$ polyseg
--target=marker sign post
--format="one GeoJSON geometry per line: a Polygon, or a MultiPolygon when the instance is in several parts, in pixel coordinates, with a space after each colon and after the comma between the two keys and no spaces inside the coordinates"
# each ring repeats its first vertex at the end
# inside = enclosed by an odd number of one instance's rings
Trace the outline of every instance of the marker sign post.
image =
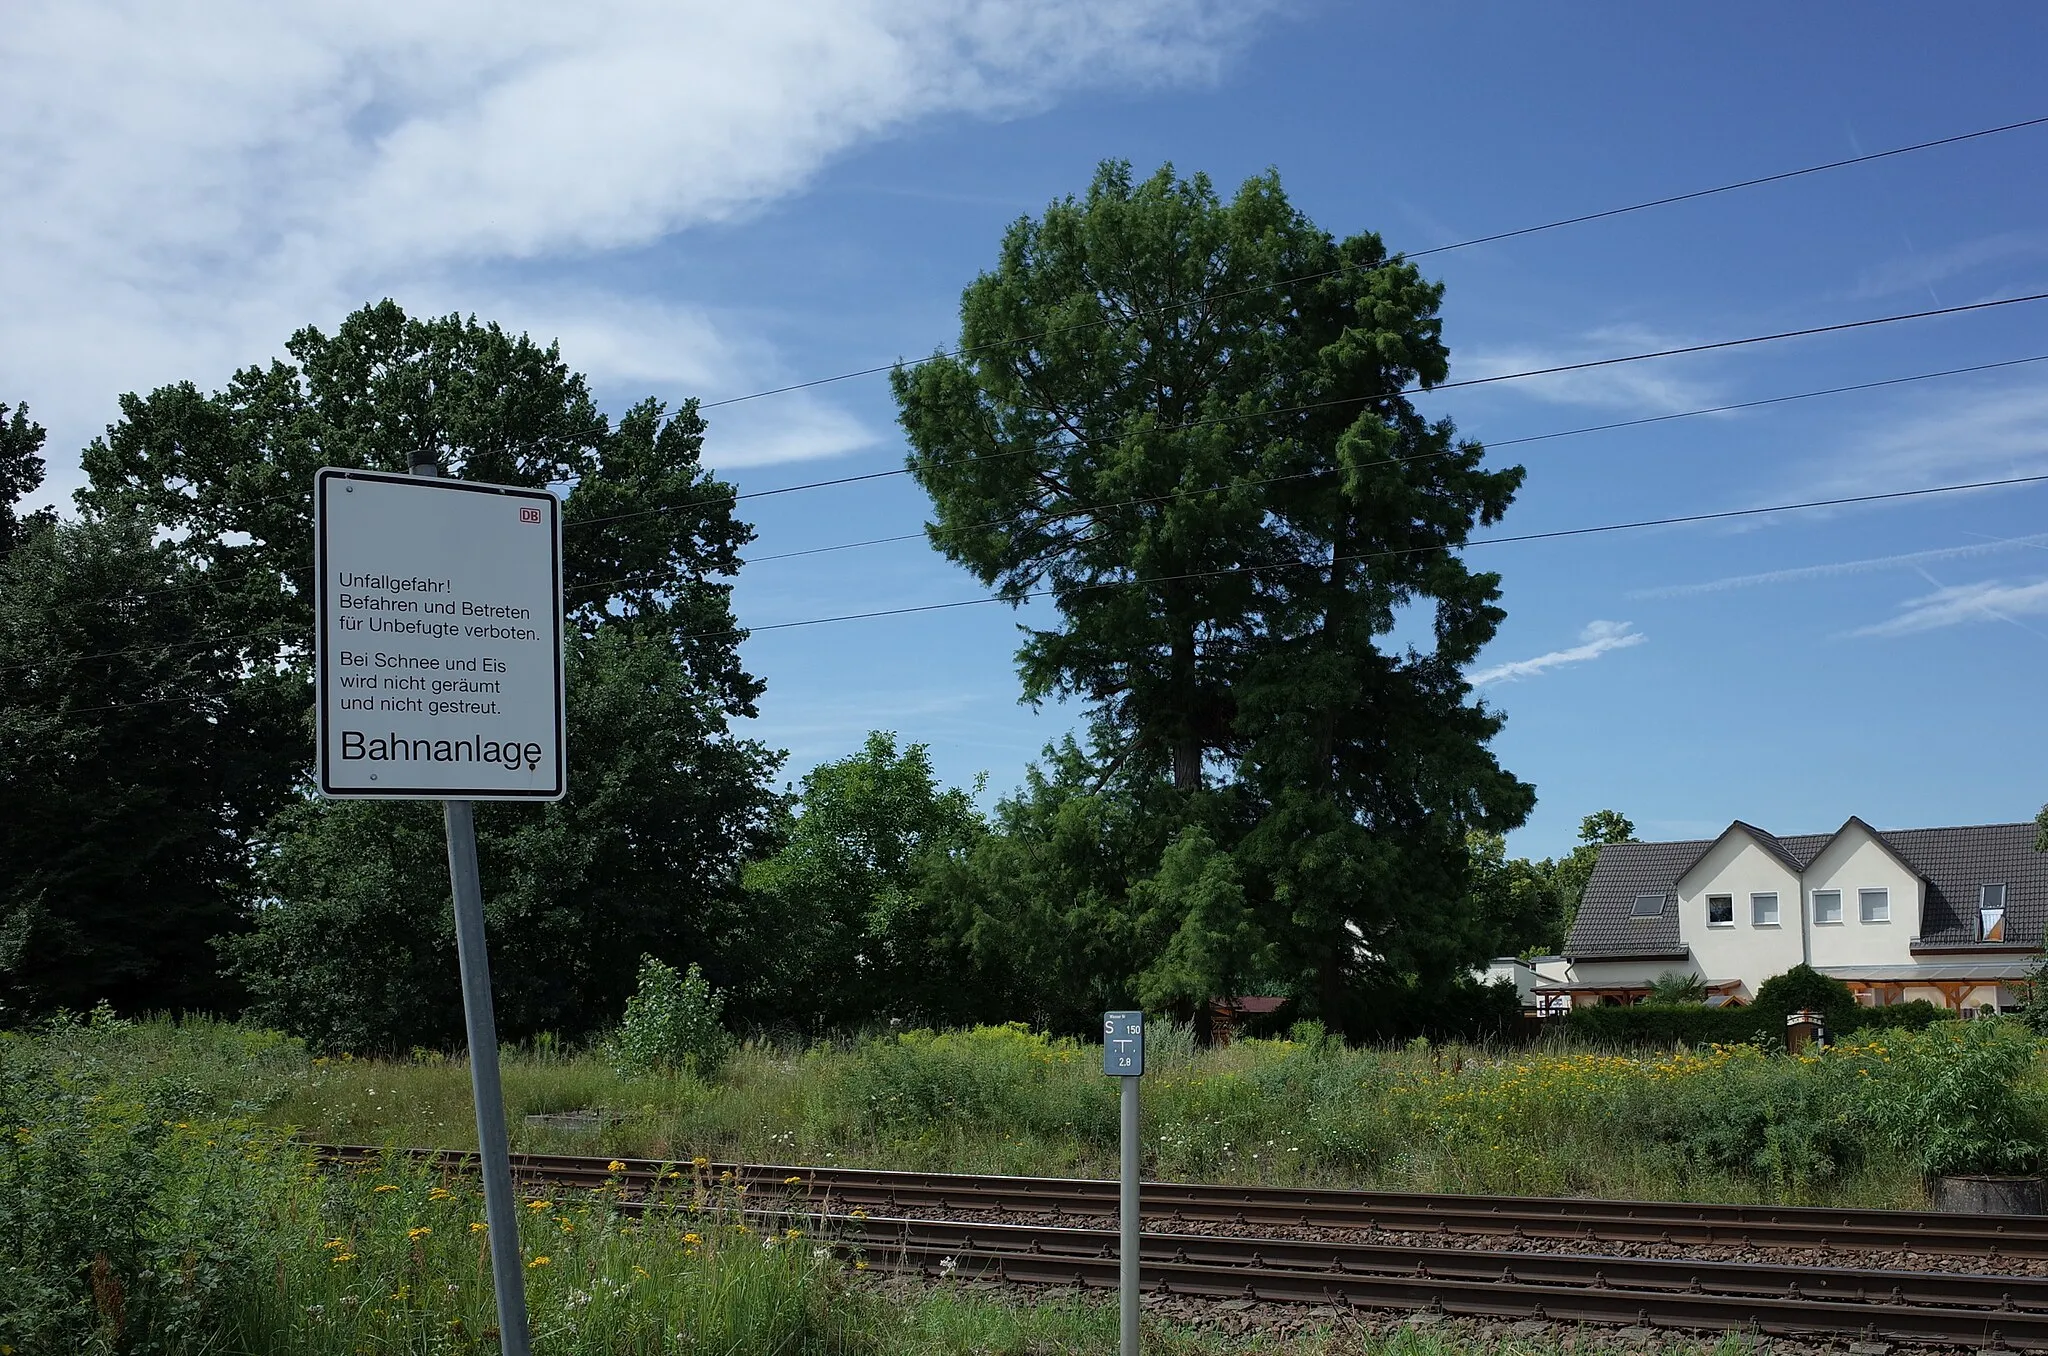
{"type": "Polygon", "coordinates": [[[1140,1231],[1140,1199],[1139,1186],[1141,1153],[1138,1089],[1144,1062],[1144,1014],[1140,1011],[1116,1011],[1104,1013],[1104,1073],[1120,1078],[1121,1145],[1119,1222],[1120,1226],[1120,1356],[1139,1356],[1140,1231]]]}
{"type": "Polygon", "coordinates": [[[547,491],[439,479],[436,462],[416,457],[412,476],[326,467],[315,476],[316,658],[319,790],[328,797],[442,800],[502,1353],[529,1356],[530,1350],[476,851],[473,800],[558,800],[566,791],[560,509],[547,491]]]}

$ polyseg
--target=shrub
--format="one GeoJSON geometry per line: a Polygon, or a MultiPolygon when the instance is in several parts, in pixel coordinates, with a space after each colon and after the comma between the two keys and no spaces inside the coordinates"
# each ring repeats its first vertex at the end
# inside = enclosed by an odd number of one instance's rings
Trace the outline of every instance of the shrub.
{"type": "Polygon", "coordinates": [[[720,1023],[726,996],[708,983],[695,962],[682,974],[653,956],[644,956],[639,970],[636,993],[628,999],[622,1024],[606,1046],[613,1063],[623,1073],[643,1073],[660,1069],[689,1071],[703,1078],[713,1077],[732,1052],[733,1040],[720,1023]]]}
{"type": "Polygon", "coordinates": [[[2025,1173],[2038,1169],[2043,1162],[2044,1109],[2018,1085],[2037,1055],[2036,1040],[2022,1024],[1993,1019],[1939,1024],[1920,1032],[1900,1031],[1872,1041],[1868,1047],[1874,1062],[1860,1089],[1860,1113],[1886,1143],[1911,1158],[1926,1174],[2025,1173]]]}
{"type": "Polygon", "coordinates": [[[1014,1023],[938,1033],[922,1029],[862,1043],[844,1072],[844,1086],[857,1105],[865,1130],[892,1139],[914,1139],[934,1129],[984,1130],[997,1126],[1008,1132],[1074,1135],[1084,1140],[1113,1143],[1117,1132],[1117,1090],[1101,1075],[1099,1050],[1068,1039],[1053,1039],[1014,1023]]]}
{"type": "Polygon", "coordinates": [[[59,1020],[33,1038],[0,1034],[0,1211],[0,1351],[128,1354],[201,1350],[264,1253],[253,1239],[252,1204],[281,1163],[283,1136],[217,1120],[203,1125],[167,1118],[195,1094],[192,1080],[161,1076],[145,1094],[123,1084],[117,1032],[98,1022],[90,1030],[59,1020]]]}
{"type": "Polygon", "coordinates": [[[1662,1004],[1703,1004],[1707,995],[1704,982],[1695,974],[1666,971],[1651,984],[1650,1001],[1662,1004]]]}
{"type": "Polygon", "coordinates": [[[1660,1092],[1648,1108],[1648,1128],[1658,1138],[1675,1147],[1691,1166],[1712,1168],[1771,1185],[1784,1199],[1804,1199],[1816,1185],[1834,1182],[1863,1164],[1863,1146],[1846,1112],[1848,1071],[1838,1060],[1795,1060],[1740,1046],[1703,1057],[1676,1056],[1661,1065],[1666,1075],[1655,1078],[1660,1092]]]}
{"type": "Polygon", "coordinates": [[[1578,1007],[1564,1018],[1567,1033],[1576,1040],[1601,1045],[1739,1044],[1769,1037],[1766,1022],[1752,1008],[1708,1008],[1700,1006],[1646,1003],[1637,1006],[1578,1007]]]}
{"type": "Polygon", "coordinates": [[[1853,995],[1846,985],[1803,963],[1768,979],[1759,986],[1751,1008],[1770,1030],[1782,1036],[1787,1015],[1798,1010],[1821,1011],[1830,1033],[1841,1033],[1855,1027],[1859,1009],[1853,995]]]}
{"type": "Polygon", "coordinates": [[[1848,1030],[1859,1033],[1883,1030],[1923,1030],[1935,1023],[1956,1020],[1957,1013],[1923,1000],[1872,1008],[1858,1007],[1848,1030]]]}

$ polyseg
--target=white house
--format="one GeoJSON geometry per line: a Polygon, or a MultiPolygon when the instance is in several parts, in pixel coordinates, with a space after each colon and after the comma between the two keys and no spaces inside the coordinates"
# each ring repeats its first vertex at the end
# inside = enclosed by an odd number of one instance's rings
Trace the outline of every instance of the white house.
{"type": "Polygon", "coordinates": [[[1697,976],[1715,1004],[1748,1002],[1762,981],[1803,962],[1844,982],[1866,1004],[1884,1005],[1922,999],[1967,1013],[2019,1006],[2016,984],[2040,956],[2048,905],[2048,856],[2034,851],[2035,825],[2028,823],[1880,831],[1853,817],[1834,833],[1780,838],[1738,820],[1714,840],[1603,845],[1565,949],[1564,961],[1529,988],[1539,1009],[1639,1001],[1661,974],[1697,976]]]}

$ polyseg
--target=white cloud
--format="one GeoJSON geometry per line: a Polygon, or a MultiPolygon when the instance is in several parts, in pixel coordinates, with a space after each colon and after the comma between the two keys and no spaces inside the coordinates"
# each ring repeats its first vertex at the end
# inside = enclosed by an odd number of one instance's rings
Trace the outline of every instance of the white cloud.
{"type": "Polygon", "coordinates": [[[2048,547],[2048,533],[2026,537],[1990,540],[1982,543],[1725,577],[1713,580],[1629,591],[1630,599],[1653,599],[1697,596],[1744,588],[1851,575],[1881,570],[1916,566],[1939,561],[1972,557],[2024,547],[2048,547]]]}
{"type": "Polygon", "coordinates": [[[1932,289],[1935,284],[1995,265],[2048,255],[2048,236],[2037,232],[2006,232],[1923,254],[1917,252],[1910,257],[1894,259],[1862,273],[1851,296],[1864,299],[1932,289]]]}
{"type": "Polygon", "coordinates": [[[1899,614],[1886,621],[1848,632],[1855,637],[1891,637],[1918,633],[1966,623],[1991,620],[2012,622],[2017,616],[2048,614],[2048,580],[2024,584],[2009,584],[1994,580],[1939,588],[1935,592],[1902,602],[1899,614]]]}
{"type": "MultiPolygon", "coordinates": [[[[242,0],[13,0],[0,42],[0,370],[50,427],[59,456],[112,416],[115,393],[185,377],[217,384],[233,366],[275,353],[290,330],[389,293],[414,310],[500,308],[553,326],[569,360],[602,383],[769,385],[786,373],[735,323],[686,306],[493,282],[480,300],[463,280],[486,268],[520,261],[520,277],[544,275],[546,264],[647,243],[705,223],[730,222],[799,190],[834,155],[932,116],[1014,116],[1087,84],[1139,85],[1211,78],[1235,38],[1269,6],[1201,0],[808,0],[740,5],[703,0],[595,0],[591,3],[377,0],[341,8],[242,0]]],[[[797,403],[784,435],[757,443],[806,456],[859,443],[843,416],[797,403]]]]}
{"type": "Polygon", "coordinates": [[[1917,412],[1872,421],[1845,446],[1828,456],[1815,475],[1798,492],[1801,497],[1875,492],[2048,473],[2048,388],[2023,376],[2005,385],[1980,385],[1950,391],[1916,402],[1917,412]]]}
{"type": "MultiPolygon", "coordinates": [[[[1702,359],[1681,357],[1648,360],[1515,380],[1502,388],[1547,403],[1642,413],[1672,413],[1721,403],[1725,398],[1718,387],[1686,371],[1696,370],[1702,359]]],[[[1452,375],[1457,380],[1493,377],[1639,353],[1684,347],[1695,341],[1631,325],[1596,328],[1578,340],[1551,347],[1531,345],[1480,346],[1459,357],[1452,375]]]]}
{"type": "Polygon", "coordinates": [[[1632,623],[1601,620],[1593,620],[1582,631],[1578,645],[1529,658],[1496,665],[1467,676],[1474,687],[1533,676],[1561,666],[1591,661],[1613,651],[1642,644],[1647,637],[1634,631],[1632,623]]]}

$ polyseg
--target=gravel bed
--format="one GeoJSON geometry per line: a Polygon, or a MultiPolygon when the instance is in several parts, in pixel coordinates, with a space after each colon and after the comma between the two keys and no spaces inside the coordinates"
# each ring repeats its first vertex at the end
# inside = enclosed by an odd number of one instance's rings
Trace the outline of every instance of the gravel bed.
{"type": "MultiPolygon", "coordinates": [[[[1733,1334],[1719,1331],[1461,1317],[1430,1311],[1402,1312],[1146,1294],[1141,1298],[1146,1322],[1225,1337],[1245,1351],[1270,1351],[1272,1339],[1317,1339],[1319,1351],[1375,1351],[1403,1330],[1428,1332],[1432,1337],[1486,1356],[1519,1356],[1523,1353],[1657,1353],[1661,1356],[1721,1356],[1733,1334]]],[[[899,1274],[867,1273],[857,1277],[856,1285],[899,1301],[912,1301],[942,1288],[1026,1307],[1080,1302],[1107,1306],[1114,1303],[1113,1291],[987,1281],[939,1281],[899,1274]]],[[[1745,1339],[1742,1349],[1748,1356],[2010,1356],[1971,1347],[1904,1346],[1845,1337],[1809,1340],[1762,1336],[1745,1339]]]]}
{"type": "MultiPolygon", "coordinates": [[[[1706,1261],[1864,1269],[2048,1277],[2048,1259],[1892,1250],[1817,1249],[1692,1245],[1572,1238],[1554,1238],[1450,1232],[1418,1232],[1152,1220],[1147,1223],[1152,1232],[1216,1237],[1265,1238],[1315,1242],[1342,1242],[1436,1250],[1447,1249],[1659,1259],[1696,1259],[1706,1261]]],[[[1114,1218],[1010,1212],[902,1209],[888,1212],[891,1217],[947,1222],[1114,1229],[1114,1218]]]]}

